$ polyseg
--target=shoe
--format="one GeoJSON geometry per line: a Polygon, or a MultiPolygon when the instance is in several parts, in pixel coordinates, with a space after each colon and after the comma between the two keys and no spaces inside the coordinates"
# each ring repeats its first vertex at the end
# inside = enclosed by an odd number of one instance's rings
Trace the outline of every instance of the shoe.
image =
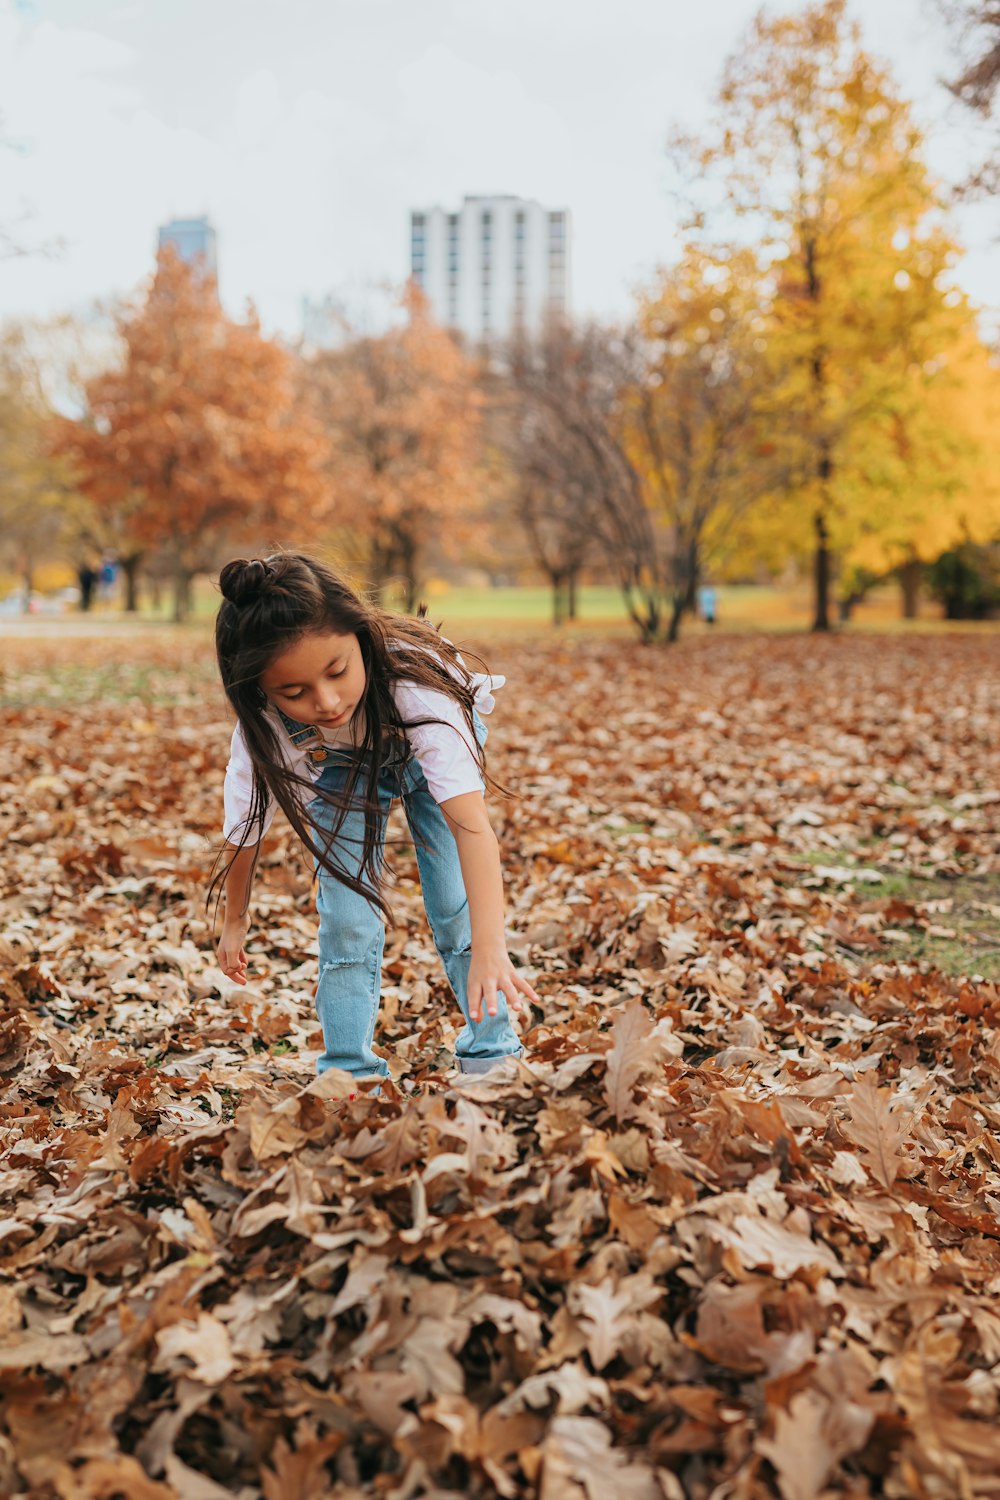
{"type": "Polygon", "coordinates": [[[459,1078],[481,1078],[496,1074],[500,1070],[512,1075],[514,1070],[508,1066],[513,1061],[517,1061],[524,1053],[516,1053],[494,1058],[468,1058],[456,1057],[456,1067],[452,1076],[459,1078]]]}

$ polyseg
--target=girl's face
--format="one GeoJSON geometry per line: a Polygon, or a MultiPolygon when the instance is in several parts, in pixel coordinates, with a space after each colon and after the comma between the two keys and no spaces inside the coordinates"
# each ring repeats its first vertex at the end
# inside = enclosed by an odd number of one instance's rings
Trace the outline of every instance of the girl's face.
{"type": "Polygon", "coordinates": [[[324,726],[346,725],[362,700],[366,684],[365,666],[357,636],[323,631],[306,634],[274,659],[258,681],[270,704],[299,722],[324,726]]]}

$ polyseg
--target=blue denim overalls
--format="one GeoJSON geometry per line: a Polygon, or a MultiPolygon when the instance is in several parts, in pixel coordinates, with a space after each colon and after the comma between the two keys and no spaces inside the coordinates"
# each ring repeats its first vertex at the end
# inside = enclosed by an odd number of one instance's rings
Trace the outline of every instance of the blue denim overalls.
{"type": "MultiPolygon", "coordinates": [[[[400,797],[415,847],[424,904],[433,939],[466,1022],[454,1046],[461,1071],[482,1074],[505,1056],[521,1054],[521,1044],[511,1024],[505,998],[499,993],[497,1015],[472,1023],[469,1018],[466,988],[471,955],[471,930],[468,905],[455,839],[427,783],[418,761],[404,739],[383,764],[377,783],[381,815],[377,858],[383,863],[385,828],[392,801],[400,797]]],[[[384,927],[380,911],[323,869],[318,870],[319,974],[316,1002],[325,1048],[316,1065],[319,1073],[336,1066],[358,1077],[387,1076],[388,1064],[371,1049],[379,1006],[384,927]]],[[[300,723],[280,714],[292,741],[323,769],[316,785],[331,791],[343,791],[359,752],[351,747],[326,746],[317,727],[300,723]]],[[[360,807],[347,813],[330,855],[346,873],[359,876],[364,836],[364,813],[360,807]]],[[[306,809],[307,817],[320,828],[330,829],[339,813],[318,797],[306,809]]],[[[488,732],[477,712],[474,725],[481,744],[488,732]]]]}

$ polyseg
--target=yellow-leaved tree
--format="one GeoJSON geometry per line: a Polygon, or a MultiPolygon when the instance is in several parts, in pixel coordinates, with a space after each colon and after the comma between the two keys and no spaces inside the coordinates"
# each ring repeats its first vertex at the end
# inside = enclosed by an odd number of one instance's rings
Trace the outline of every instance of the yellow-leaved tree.
{"type": "Polygon", "coordinates": [[[885,436],[885,470],[881,504],[875,503],[845,554],[846,567],[870,578],[897,573],[903,589],[904,616],[917,614],[917,592],[924,568],[942,554],[964,544],[985,545],[1000,536],[1000,470],[997,465],[997,435],[1000,431],[1000,363],[978,333],[973,314],[962,302],[966,327],[930,360],[911,373],[915,390],[885,436]]]}
{"type": "Polygon", "coordinates": [[[843,0],[821,0],[790,16],[758,15],[747,39],[727,65],[718,100],[718,123],[705,139],[677,138],[676,157],[706,193],[688,228],[694,238],[754,243],[763,269],[758,305],[766,320],[770,428],[783,456],[785,502],[779,527],[789,549],[813,550],[816,591],[814,629],[829,629],[832,564],[882,528],[898,532],[901,506],[912,529],[924,525],[942,496],[933,484],[912,490],[899,452],[900,432],[926,430],[932,411],[921,374],[963,339],[968,320],[951,292],[949,273],[957,252],[943,222],[941,204],[924,165],[920,133],[887,72],[866,53],[843,0]]]}
{"type": "Polygon", "coordinates": [[[36,566],[71,548],[82,530],[84,503],[74,488],[69,465],[49,451],[48,430],[52,414],[38,370],[22,330],[9,326],[0,338],[0,561],[19,575],[25,610],[29,608],[36,566]]]}

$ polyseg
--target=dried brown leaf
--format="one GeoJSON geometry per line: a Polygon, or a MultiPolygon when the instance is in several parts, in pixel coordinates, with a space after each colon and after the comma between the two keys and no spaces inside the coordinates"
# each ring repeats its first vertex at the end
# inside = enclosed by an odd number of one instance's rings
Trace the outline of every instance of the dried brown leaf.
{"type": "Polygon", "coordinates": [[[669,1051],[676,1056],[680,1046],[673,1036],[669,1020],[655,1024],[640,1000],[635,997],[625,1004],[616,1016],[612,1030],[613,1044],[608,1054],[605,1087],[605,1099],[614,1117],[620,1120],[638,1112],[633,1097],[633,1089],[641,1077],[656,1068],[663,1055],[669,1051]]]}
{"type": "Polygon", "coordinates": [[[783,1500],[818,1500],[826,1492],[824,1488],[840,1460],[864,1447],[873,1426],[874,1414],[843,1399],[831,1400],[818,1392],[805,1390],[793,1396],[787,1410],[779,1409],[773,1415],[774,1437],[758,1439],[757,1448],[775,1467],[783,1500]]]}
{"type": "Polygon", "coordinates": [[[916,1124],[914,1112],[895,1100],[890,1090],[879,1088],[872,1073],[863,1073],[846,1099],[849,1107],[849,1117],[842,1125],[842,1132],[862,1148],[865,1164],[874,1178],[887,1192],[891,1190],[905,1162],[902,1147],[916,1124]]]}

